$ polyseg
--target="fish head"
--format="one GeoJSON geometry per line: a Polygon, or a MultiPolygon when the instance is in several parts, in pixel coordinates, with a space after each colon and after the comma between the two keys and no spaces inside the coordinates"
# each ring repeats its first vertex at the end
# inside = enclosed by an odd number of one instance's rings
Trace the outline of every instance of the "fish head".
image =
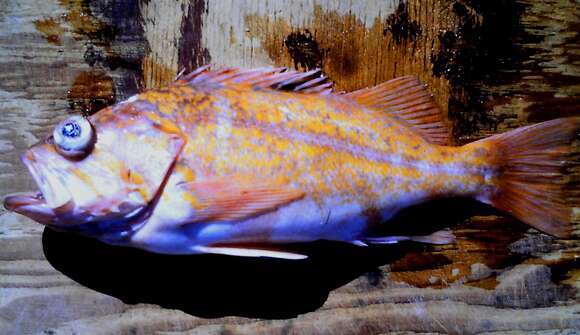
{"type": "Polygon", "coordinates": [[[3,203],[7,209],[28,217],[40,223],[60,229],[81,230],[85,227],[94,227],[100,224],[133,224],[143,220],[147,211],[154,207],[156,200],[160,194],[183,145],[183,139],[180,134],[168,131],[133,107],[119,107],[103,110],[89,118],[78,116],[69,117],[56,126],[51,136],[29,148],[22,156],[22,160],[39,188],[39,192],[8,196],[3,203]]]}

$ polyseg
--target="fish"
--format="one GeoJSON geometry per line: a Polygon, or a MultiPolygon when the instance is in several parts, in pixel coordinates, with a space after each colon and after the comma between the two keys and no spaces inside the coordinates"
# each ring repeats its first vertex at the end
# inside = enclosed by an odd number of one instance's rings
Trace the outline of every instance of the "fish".
{"type": "Polygon", "coordinates": [[[573,235],[572,206],[566,203],[564,167],[571,153],[571,145],[580,128],[580,117],[565,117],[519,128],[460,146],[454,146],[449,125],[426,86],[415,76],[399,77],[374,86],[347,93],[334,91],[331,83],[318,69],[303,72],[281,68],[245,69],[234,67],[213,70],[207,65],[189,73],[182,73],[167,87],[145,91],[87,117],[74,114],[56,125],[52,134],[26,151],[21,158],[40,191],[5,197],[4,207],[54,229],[82,234],[109,244],[132,247],[163,254],[219,254],[239,256],[302,259],[309,257],[284,248],[289,243],[323,240],[340,241],[362,247],[406,241],[440,244],[452,243],[455,237],[448,229],[424,236],[381,236],[375,233],[403,209],[436,199],[466,197],[488,204],[543,232],[564,239],[573,235]]]}

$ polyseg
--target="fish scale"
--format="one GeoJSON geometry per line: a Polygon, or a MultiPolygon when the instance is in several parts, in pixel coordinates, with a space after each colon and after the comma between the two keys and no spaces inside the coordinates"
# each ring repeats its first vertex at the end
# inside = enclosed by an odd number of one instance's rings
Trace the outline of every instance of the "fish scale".
{"type": "MultiPolygon", "coordinates": [[[[390,198],[398,199],[417,190],[428,190],[429,179],[437,175],[455,182],[464,188],[472,190],[481,183],[482,176],[479,171],[468,172],[472,167],[460,149],[430,145],[417,135],[405,130],[386,114],[379,116],[377,112],[345,102],[335,104],[328,98],[277,92],[250,91],[240,94],[240,90],[224,88],[211,93],[214,101],[228,101],[228,104],[214,102],[202,108],[183,110],[176,123],[181,124],[184,131],[192,132],[191,140],[186,146],[182,164],[220,176],[226,176],[235,173],[260,175],[269,174],[271,178],[284,178],[314,193],[332,194],[339,193],[351,194],[353,198],[360,198],[360,193],[356,193],[351,181],[358,181],[356,190],[366,190],[370,197],[361,201],[368,203],[377,203],[379,195],[388,193],[390,198]],[[211,132],[219,133],[224,124],[228,124],[228,136],[211,136],[211,132]],[[340,127],[340,123],[345,123],[345,117],[354,118],[349,127],[340,127]],[[342,166],[347,169],[327,169],[328,165],[342,166]],[[191,125],[191,112],[199,114],[191,125]],[[419,160],[426,163],[421,165],[408,163],[419,160]],[[390,134],[383,138],[376,134],[390,134]],[[455,166],[446,170],[442,166],[455,166]],[[348,109],[348,113],[339,111],[348,109]]],[[[181,89],[167,94],[166,99],[173,99],[171,95],[181,95],[185,91],[181,89]]],[[[145,94],[142,99],[149,100],[145,94]]]]}

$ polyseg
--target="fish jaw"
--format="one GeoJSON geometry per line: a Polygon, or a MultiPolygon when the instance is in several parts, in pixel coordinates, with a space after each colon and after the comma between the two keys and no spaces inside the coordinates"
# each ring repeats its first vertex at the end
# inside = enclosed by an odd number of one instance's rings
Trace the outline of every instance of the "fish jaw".
{"type": "Polygon", "coordinates": [[[23,193],[7,196],[4,200],[4,206],[7,210],[15,212],[30,218],[44,225],[53,225],[57,224],[57,213],[67,208],[74,207],[72,198],[69,191],[59,178],[47,170],[38,169],[36,165],[37,161],[33,149],[29,149],[21,158],[38,187],[40,191],[23,193]]]}
{"type": "Polygon", "coordinates": [[[38,192],[39,193],[28,192],[30,193],[25,193],[7,196],[4,200],[4,206],[7,210],[15,212],[31,219],[44,225],[49,225],[55,222],[56,215],[53,209],[48,206],[43,198],[42,193],[38,192]]]}
{"type": "Polygon", "coordinates": [[[33,147],[22,156],[21,159],[39,188],[39,192],[43,200],[45,205],[51,208],[56,208],[61,207],[71,201],[72,201],[72,197],[68,189],[59,176],[52,169],[48,168],[43,164],[45,167],[41,169],[38,165],[39,161],[33,147]]]}
{"type": "MultiPolygon", "coordinates": [[[[110,222],[125,222],[134,221],[148,204],[132,198],[125,199],[125,194],[119,194],[109,199],[103,199],[94,204],[78,202],[79,198],[75,198],[82,190],[74,181],[63,166],[59,171],[59,163],[54,161],[59,157],[51,155],[52,151],[44,142],[30,148],[21,158],[40,191],[23,193],[7,196],[4,201],[4,207],[8,210],[18,213],[42,224],[65,229],[82,230],[80,226],[88,224],[92,226],[100,224],[104,220],[110,227],[110,222]],[[74,197],[72,191],[76,192],[74,197]]],[[[94,230],[94,227],[87,227],[94,230]]]]}

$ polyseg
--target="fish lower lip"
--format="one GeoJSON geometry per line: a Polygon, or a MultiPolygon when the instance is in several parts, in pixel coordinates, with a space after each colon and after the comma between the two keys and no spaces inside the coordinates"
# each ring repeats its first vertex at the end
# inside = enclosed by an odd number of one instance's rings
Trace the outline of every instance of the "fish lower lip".
{"type": "Polygon", "coordinates": [[[7,196],[4,200],[4,206],[7,210],[12,211],[17,211],[17,209],[24,206],[35,205],[44,205],[45,203],[44,198],[41,192],[34,193],[26,193],[18,194],[7,196]]]}
{"type": "Polygon", "coordinates": [[[16,212],[44,225],[51,225],[55,224],[55,213],[52,208],[48,207],[44,200],[38,198],[38,193],[29,193],[25,194],[20,194],[8,196],[4,200],[4,207],[8,210],[16,212]]]}

